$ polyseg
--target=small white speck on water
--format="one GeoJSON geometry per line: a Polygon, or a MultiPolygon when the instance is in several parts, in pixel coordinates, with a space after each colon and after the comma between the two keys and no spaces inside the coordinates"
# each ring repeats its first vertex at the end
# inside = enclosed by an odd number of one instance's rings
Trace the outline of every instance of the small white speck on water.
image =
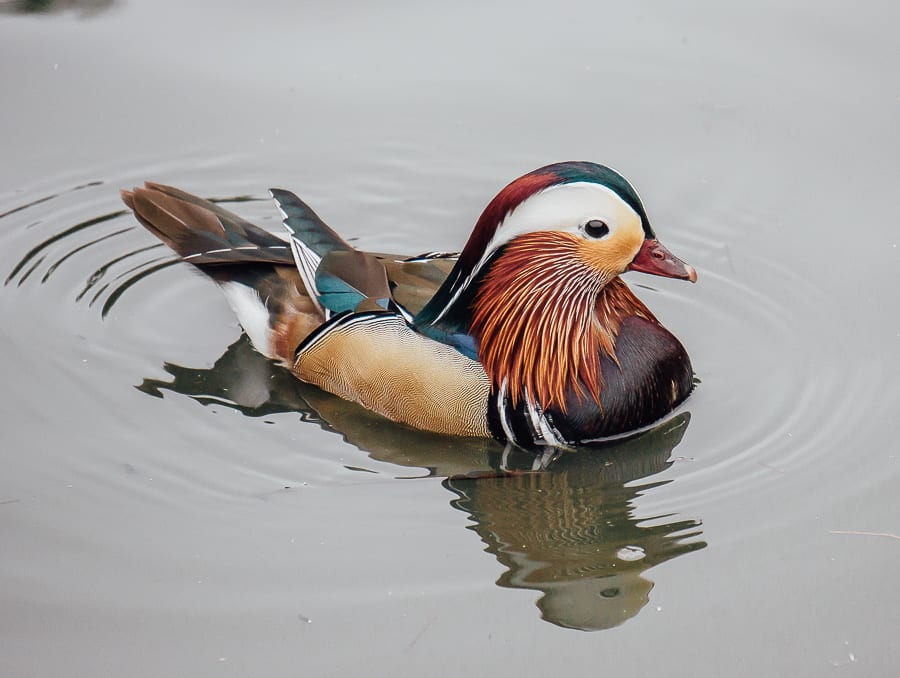
{"type": "Polygon", "coordinates": [[[219,657],[218,660],[220,662],[225,662],[227,660],[226,657],[219,657]]]}
{"type": "Polygon", "coordinates": [[[312,619],[300,614],[297,615],[298,620],[299,620],[307,624],[312,623],[312,619]]]}
{"type": "MultiPolygon", "coordinates": [[[[858,662],[854,653],[848,651],[847,657],[847,661],[839,661],[829,660],[829,664],[836,667],[844,666],[858,662]]],[[[849,646],[850,642],[846,640],[842,642],[844,646],[849,646]]]]}
{"type": "Polygon", "coordinates": [[[53,66],[53,70],[55,71],[59,69],[59,65],[58,63],[54,63],[53,66]]]}
{"type": "Polygon", "coordinates": [[[661,612],[662,611],[662,607],[661,606],[657,606],[656,609],[657,612],[661,612]]]}
{"type": "Polygon", "coordinates": [[[631,562],[643,559],[646,555],[644,549],[638,546],[628,545],[619,549],[616,554],[617,558],[622,561],[631,562]]]}

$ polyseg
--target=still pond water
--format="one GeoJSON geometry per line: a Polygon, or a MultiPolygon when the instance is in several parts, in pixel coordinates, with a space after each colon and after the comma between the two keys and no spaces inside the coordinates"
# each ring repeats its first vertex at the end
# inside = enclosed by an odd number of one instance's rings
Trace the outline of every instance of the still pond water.
{"type": "Polygon", "coordinates": [[[895,29],[900,13],[892,4],[758,3],[726,8],[720,3],[362,3],[224,3],[134,0],[129,2],[0,2],[0,149],[0,364],[6,389],[0,401],[0,676],[358,676],[594,676],[893,676],[900,670],[900,492],[900,305],[897,288],[900,267],[900,49],[895,29]],[[368,250],[412,252],[459,249],[484,205],[505,182],[541,164],[583,158],[616,166],[637,185],[662,241],[701,272],[697,286],[631,274],[627,280],[690,351],[701,385],[681,409],[646,436],[564,456],[543,471],[529,454],[405,431],[297,381],[253,352],[214,285],[176,261],[123,210],[117,190],[155,179],[215,199],[272,231],[280,227],[267,187],[293,188],[338,230],[368,250]]]}

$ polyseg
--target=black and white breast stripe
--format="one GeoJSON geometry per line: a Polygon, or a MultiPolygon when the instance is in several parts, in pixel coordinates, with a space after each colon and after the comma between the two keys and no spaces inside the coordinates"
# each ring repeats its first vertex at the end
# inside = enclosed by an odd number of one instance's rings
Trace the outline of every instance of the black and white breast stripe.
{"type": "Polygon", "coordinates": [[[549,447],[558,448],[570,448],[570,444],[554,425],[551,416],[541,410],[538,404],[533,402],[527,393],[514,408],[509,396],[507,382],[505,378],[499,389],[491,395],[488,405],[488,425],[495,438],[508,441],[522,448],[529,449],[549,447]]]}

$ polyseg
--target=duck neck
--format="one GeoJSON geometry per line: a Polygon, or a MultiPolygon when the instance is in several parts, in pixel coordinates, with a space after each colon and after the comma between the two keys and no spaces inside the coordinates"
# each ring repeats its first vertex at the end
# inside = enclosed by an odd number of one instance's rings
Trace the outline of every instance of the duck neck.
{"type": "Polygon", "coordinates": [[[518,239],[509,244],[489,269],[474,295],[468,332],[478,341],[478,357],[496,390],[506,389],[514,407],[522,397],[544,410],[554,407],[566,412],[566,392],[573,385],[581,384],[589,397],[599,404],[603,380],[600,365],[600,355],[605,352],[616,364],[615,345],[621,323],[626,317],[637,315],[655,322],[651,313],[617,275],[607,280],[582,264],[569,249],[572,244],[547,232],[518,239]]]}
{"type": "Polygon", "coordinates": [[[438,290],[413,320],[413,325],[424,335],[452,346],[472,359],[477,359],[478,355],[477,339],[471,334],[470,324],[472,308],[485,279],[485,273],[502,254],[504,248],[500,248],[480,270],[473,275],[471,262],[460,259],[438,290]]]}

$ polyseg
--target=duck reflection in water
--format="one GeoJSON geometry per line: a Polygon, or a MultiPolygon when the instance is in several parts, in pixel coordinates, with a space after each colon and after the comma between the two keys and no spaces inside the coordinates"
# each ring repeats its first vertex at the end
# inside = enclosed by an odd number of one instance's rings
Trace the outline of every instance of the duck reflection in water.
{"type": "Polygon", "coordinates": [[[185,394],[204,404],[226,405],[253,417],[295,411],[369,454],[374,459],[402,466],[428,469],[430,476],[445,477],[444,485],[458,496],[451,504],[471,516],[473,529],[506,570],[497,583],[502,587],[530,589],[542,592],[537,604],[545,620],[564,627],[590,631],[614,627],[633,617],[647,604],[653,584],[642,576],[645,570],[680,555],[704,548],[698,520],[668,520],[672,515],[636,517],[634,502],[642,494],[669,481],[635,483],[665,470],[689,423],[689,413],[680,414],[635,437],[570,452],[533,453],[487,439],[446,437],[394,424],[358,406],[302,382],[255,351],[244,334],[208,371],[165,364],[172,381],[147,379],[137,388],[160,398],[165,390],[185,394]]]}
{"type": "Polygon", "coordinates": [[[680,441],[690,419],[686,412],[633,439],[596,449],[587,449],[561,455],[548,471],[477,479],[448,478],[444,484],[458,495],[453,506],[471,515],[474,529],[506,570],[497,583],[502,587],[534,589],[543,593],[537,603],[545,620],[571,629],[594,630],[614,627],[634,616],[647,604],[653,584],[641,576],[645,570],[679,555],[706,547],[704,542],[692,540],[700,534],[699,522],[693,520],[667,521],[670,515],[636,518],[633,500],[652,488],[671,481],[664,481],[637,485],[633,482],[667,469],[671,451],[680,441]]]}

